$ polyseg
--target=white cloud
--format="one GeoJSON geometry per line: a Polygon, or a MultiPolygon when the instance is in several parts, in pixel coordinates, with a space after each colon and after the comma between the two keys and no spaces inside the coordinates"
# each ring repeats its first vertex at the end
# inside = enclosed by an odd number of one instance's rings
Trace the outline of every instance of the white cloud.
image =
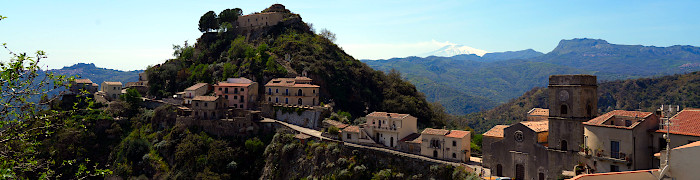
{"type": "Polygon", "coordinates": [[[457,44],[447,41],[442,42],[434,40],[428,41],[419,42],[411,43],[380,43],[358,44],[339,44],[347,53],[351,55],[357,59],[386,59],[396,57],[400,57],[415,56],[438,49],[447,45],[455,45],[457,44]]]}

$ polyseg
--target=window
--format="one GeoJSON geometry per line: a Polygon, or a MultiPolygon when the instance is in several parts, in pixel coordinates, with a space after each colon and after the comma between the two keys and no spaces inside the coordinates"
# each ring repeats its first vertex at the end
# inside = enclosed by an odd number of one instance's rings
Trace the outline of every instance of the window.
{"type": "Polygon", "coordinates": [[[234,96],[233,95],[234,99],[238,99],[238,96],[234,96]]]}
{"type": "Polygon", "coordinates": [[[501,164],[497,164],[496,169],[496,175],[500,177],[501,177],[503,176],[502,171],[502,166],[501,164]]]}
{"type": "Polygon", "coordinates": [[[619,141],[613,141],[609,142],[611,143],[611,158],[620,158],[620,145],[619,141]]]}
{"type": "Polygon", "coordinates": [[[566,115],[568,112],[568,107],[565,105],[561,105],[560,110],[561,111],[560,114],[562,115],[566,115]]]}
{"type": "Polygon", "coordinates": [[[268,101],[271,102],[271,97],[268,97],[268,101]]]}
{"type": "Polygon", "coordinates": [[[198,107],[198,105],[199,107],[198,102],[196,102],[195,105],[196,106],[198,107]]]}
{"type": "Polygon", "coordinates": [[[204,105],[204,107],[207,107],[208,103],[205,102],[204,105]]]}
{"type": "Polygon", "coordinates": [[[234,94],[238,94],[238,88],[234,88],[234,94]]]}
{"type": "Polygon", "coordinates": [[[658,140],[659,146],[658,151],[665,149],[667,144],[666,145],[666,140],[662,137],[661,136],[658,140]]]}
{"type": "Polygon", "coordinates": [[[240,88],[240,91],[243,92],[244,90],[244,88],[240,88]]]}
{"type": "Polygon", "coordinates": [[[560,144],[561,147],[560,147],[562,151],[567,151],[568,149],[568,145],[566,140],[562,140],[560,144]]]}
{"type": "Polygon", "coordinates": [[[312,101],[312,105],[316,105],[315,100],[315,98],[313,98],[312,101]]]}
{"type": "Polygon", "coordinates": [[[228,88],[225,88],[225,93],[228,93],[228,88]]]}
{"type": "Polygon", "coordinates": [[[352,139],[351,134],[349,133],[347,133],[347,139],[352,139]]]}
{"type": "Polygon", "coordinates": [[[524,140],[524,136],[522,131],[518,130],[519,131],[516,131],[514,135],[514,139],[518,142],[522,142],[524,140]]]}
{"type": "Polygon", "coordinates": [[[285,95],[289,95],[289,89],[285,89],[285,95]]]}
{"type": "Polygon", "coordinates": [[[225,99],[229,99],[227,94],[226,96],[225,94],[225,99]]]}
{"type": "Polygon", "coordinates": [[[279,103],[279,100],[276,96],[275,102],[278,103],[279,103]]]}
{"type": "Polygon", "coordinates": [[[270,96],[272,92],[271,89],[272,88],[268,88],[268,93],[270,96]]]}
{"type": "Polygon", "coordinates": [[[288,99],[289,98],[285,98],[285,104],[289,104],[288,99]]]}
{"type": "Polygon", "coordinates": [[[239,105],[240,108],[244,108],[244,105],[242,104],[239,105]]]}
{"type": "Polygon", "coordinates": [[[238,108],[238,104],[234,104],[234,108],[238,108]]]}
{"type": "Polygon", "coordinates": [[[297,96],[302,96],[302,91],[300,88],[297,93],[297,96]]]}
{"type": "Polygon", "coordinates": [[[433,157],[437,158],[438,157],[438,153],[437,150],[434,150],[433,155],[433,157]]]}
{"type": "Polygon", "coordinates": [[[222,88],[220,87],[217,89],[220,91],[222,91],[222,88]]]}
{"type": "Polygon", "coordinates": [[[244,96],[240,96],[240,101],[238,102],[244,102],[244,96]]]}
{"type": "Polygon", "coordinates": [[[610,165],[610,172],[620,172],[619,166],[615,165],[610,165]]]}
{"type": "Polygon", "coordinates": [[[302,99],[300,97],[298,100],[298,105],[302,105],[302,99]]]}
{"type": "Polygon", "coordinates": [[[315,94],[316,92],[316,90],[311,91],[315,94]]]}
{"type": "Polygon", "coordinates": [[[452,158],[457,158],[456,153],[452,153],[452,158]]]}
{"type": "Polygon", "coordinates": [[[279,93],[279,88],[278,90],[277,88],[275,93],[279,93]]]}
{"type": "Polygon", "coordinates": [[[453,146],[457,146],[456,140],[455,142],[453,139],[452,144],[453,146]]]}

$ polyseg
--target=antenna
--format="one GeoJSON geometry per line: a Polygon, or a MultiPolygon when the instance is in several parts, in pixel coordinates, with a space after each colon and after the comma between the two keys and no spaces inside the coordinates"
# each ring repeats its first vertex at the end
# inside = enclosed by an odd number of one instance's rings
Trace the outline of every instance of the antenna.
{"type": "MultiPolygon", "coordinates": [[[[664,117],[662,119],[660,123],[661,128],[662,127],[666,126],[666,132],[663,136],[663,137],[666,141],[666,151],[665,153],[666,157],[662,168],[661,169],[659,176],[659,180],[663,179],[664,175],[668,170],[669,166],[670,152],[671,151],[670,144],[671,140],[670,139],[670,130],[673,125],[674,127],[674,123],[671,122],[672,118],[671,111],[672,113],[672,105],[668,105],[668,113],[663,114],[664,117]]],[[[662,105],[661,109],[664,110],[664,105],[662,105]]],[[[679,110],[679,106],[676,106],[676,109],[679,110]]]]}

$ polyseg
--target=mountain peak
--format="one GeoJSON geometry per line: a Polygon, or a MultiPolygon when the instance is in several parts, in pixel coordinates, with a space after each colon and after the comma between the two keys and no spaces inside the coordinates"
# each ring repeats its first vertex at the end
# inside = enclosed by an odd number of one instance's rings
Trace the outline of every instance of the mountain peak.
{"type": "Polygon", "coordinates": [[[587,51],[593,49],[602,49],[606,47],[609,47],[611,44],[606,41],[601,39],[579,38],[574,38],[576,39],[567,40],[565,39],[560,41],[558,45],[551,53],[558,54],[566,54],[572,52],[576,52],[587,51]]]}
{"type": "Polygon", "coordinates": [[[456,55],[467,54],[473,54],[478,56],[482,56],[488,52],[484,50],[478,49],[472,47],[461,45],[452,44],[441,47],[441,48],[431,52],[425,53],[419,56],[425,57],[430,56],[434,56],[451,57],[456,55]]]}

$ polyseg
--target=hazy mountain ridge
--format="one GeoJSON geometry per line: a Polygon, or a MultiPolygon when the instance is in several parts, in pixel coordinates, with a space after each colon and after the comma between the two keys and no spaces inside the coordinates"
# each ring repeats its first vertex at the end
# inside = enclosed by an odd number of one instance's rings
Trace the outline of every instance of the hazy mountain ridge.
{"type": "Polygon", "coordinates": [[[67,66],[60,69],[53,69],[47,71],[63,75],[72,76],[76,76],[80,79],[90,79],[93,83],[100,84],[104,81],[116,81],[121,82],[124,84],[127,82],[133,82],[138,81],[139,73],[143,72],[143,70],[125,71],[97,67],[92,63],[78,63],[71,66],[67,66]]]}
{"type": "Polygon", "coordinates": [[[488,99],[497,103],[505,102],[520,95],[539,84],[546,83],[548,76],[554,74],[590,74],[597,75],[599,80],[614,80],[680,74],[700,70],[700,48],[691,46],[679,46],[661,47],[634,45],[623,45],[611,44],[604,40],[583,38],[583,39],[562,40],[554,50],[544,55],[531,49],[521,51],[497,53],[488,53],[481,57],[474,55],[460,55],[449,57],[442,57],[432,56],[424,58],[417,57],[395,58],[384,60],[362,60],[376,70],[388,71],[394,69],[401,72],[404,77],[417,86],[419,90],[427,95],[429,101],[437,101],[443,104],[450,113],[457,114],[462,114],[474,112],[460,108],[466,104],[479,106],[469,110],[492,108],[491,104],[471,99],[488,99]],[[454,93],[447,93],[455,96],[431,96],[426,94],[436,92],[450,92],[454,90],[462,91],[459,96],[454,93]],[[457,100],[451,101],[444,101],[448,97],[457,100]],[[451,104],[459,102],[463,104],[451,104]],[[432,84],[442,84],[437,86],[432,84]]]}

